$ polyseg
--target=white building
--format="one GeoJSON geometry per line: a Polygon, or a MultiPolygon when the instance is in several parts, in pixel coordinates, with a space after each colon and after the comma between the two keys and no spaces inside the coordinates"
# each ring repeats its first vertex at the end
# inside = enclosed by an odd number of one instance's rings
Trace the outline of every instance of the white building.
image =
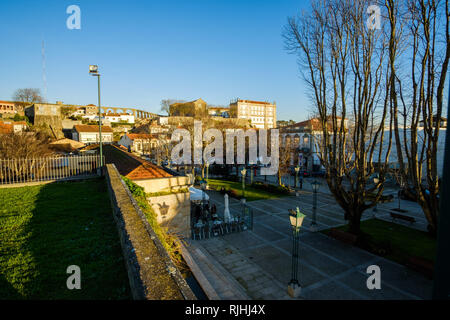
{"type": "Polygon", "coordinates": [[[245,100],[237,99],[230,103],[230,113],[231,117],[236,117],[240,119],[248,119],[254,128],[267,129],[276,128],[276,102],[272,103],[259,101],[245,100]]]}
{"type": "Polygon", "coordinates": [[[107,114],[103,114],[102,120],[105,119],[105,120],[110,122],[111,123],[118,123],[123,122],[133,124],[135,123],[135,116],[127,113],[105,113],[107,114]]]}
{"type": "MultiPolygon", "coordinates": [[[[98,143],[100,139],[99,130],[99,126],[95,125],[75,125],[72,134],[72,139],[87,144],[94,143],[98,143]]],[[[102,142],[107,143],[113,143],[113,131],[111,127],[107,126],[102,126],[102,142]]]]}
{"type": "Polygon", "coordinates": [[[158,139],[153,136],[154,135],[148,134],[141,134],[125,133],[121,138],[118,143],[119,145],[124,147],[130,152],[134,152],[140,154],[151,154],[151,151],[158,146],[158,139]]]}
{"type": "Polygon", "coordinates": [[[83,117],[86,113],[86,110],[82,108],[79,108],[70,115],[74,117],[81,116],[83,117]]]}

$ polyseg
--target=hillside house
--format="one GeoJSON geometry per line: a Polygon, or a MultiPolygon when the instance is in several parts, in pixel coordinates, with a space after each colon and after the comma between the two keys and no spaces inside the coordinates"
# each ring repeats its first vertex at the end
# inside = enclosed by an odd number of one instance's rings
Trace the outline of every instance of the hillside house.
{"type": "MultiPolygon", "coordinates": [[[[73,140],[75,140],[87,144],[98,143],[100,139],[99,138],[99,125],[75,125],[72,134],[73,140]]],[[[113,131],[111,127],[107,126],[102,126],[102,143],[113,143],[113,131]]]]}
{"type": "Polygon", "coordinates": [[[119,146],[123,146],[127,151],[142,154],[150,154],[152,150],[156,148],[158,144],[158,139],[154,136],[150,134],[136,133],[125,133],[118,142],[119,146]]]}

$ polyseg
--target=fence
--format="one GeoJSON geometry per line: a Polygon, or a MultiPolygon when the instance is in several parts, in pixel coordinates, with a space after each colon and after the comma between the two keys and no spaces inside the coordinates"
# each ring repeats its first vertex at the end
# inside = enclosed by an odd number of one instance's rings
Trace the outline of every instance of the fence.
{"type": "Polygon", "coordinates": [[[72,179],[78,177],[84,177],[95,176],[99,174],[100,163],[100,159],[99,155],[75,155],[71,156],[53,157],[25,159],[0,159],[0,185],[22,183],[72,179]]]}

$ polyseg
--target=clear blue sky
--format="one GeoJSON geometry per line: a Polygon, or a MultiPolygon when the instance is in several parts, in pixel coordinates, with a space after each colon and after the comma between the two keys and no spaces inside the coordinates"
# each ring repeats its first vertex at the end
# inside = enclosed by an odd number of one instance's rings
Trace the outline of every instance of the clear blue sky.
{"type": "Polygon", "coordinates": [[[288,16],[295,15],[306,6],[304,1],[296,0],[273,1],[225,0],[145,1],[111,1],[107,0],[71,1],[58,0],[48,1],[16,1],[0,1],[0,37],[3,43],[0,58],[0,100],[10,100],[16,88],[35,87],[43,89],[41,47],[44,39],[46,56],[47,100],[53,102],[60,100],[66,103],[81,104],[97,103],[96,79],[88,75],[88,64],[98,64],[102,75],[102,105],[138,107],[153,112],[159,112],[161,100],[167,98],[191,100],[201,97],[210,104],[226,105],[236,97],[247,99],[276,101],[278,109],[278,119],[304,120],[307,116],[310,105],[297,70],[296,57],[288,54],[283,48],[282,29],[288,16]],[[66,26],[67,15],[66,8],[74,3],[81,8],[81,30],[69,30],[66,26]]]}

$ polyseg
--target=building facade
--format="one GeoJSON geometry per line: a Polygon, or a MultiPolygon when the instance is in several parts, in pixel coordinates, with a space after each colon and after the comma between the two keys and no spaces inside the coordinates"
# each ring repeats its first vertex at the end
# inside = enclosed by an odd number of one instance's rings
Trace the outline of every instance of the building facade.
{"type": "Polygon", "coordinates": [[[231,117],[235,117],[241,119],[245,119],[249,120],[252,126],[256,128],[263,129],[269,129],[276,128],[276,103],[274,102],[272,103],[260,101],[246,100],[237,99],[230,103],[230,111],[231,117]]]}
{"type": "Polygon", "coordinates": [[[147,134],[125,133],[121,138],[118,143],[119,145],[125,147],[129,152],[133,152],[141,155],[144,154],[151,154],[152,150],[156,148],[158,144],[158,139],[151,134],[147,134]]]}
{"type": "Polygon", "coordinates": [[[6,101],[0,101],[0,114],[2,115],[6,114],[11,115],[13,115],[17,113],[16,109],[15,104],[14,102],[6,101]]]}
{"type": "MultiPolygon", "coordinates": [[[[72,135],[73,140],[81,142],[86,144],[99,143],[99,126],[95,125],[75,125],[73,130],[72,135]]],[[[113,143],[113,131],[111,127],[107,126],[102,126],[102,143],[113,143]]]]}
{"type": "Polygon", "coordinates": [[[171,104],[169,107],[169,115],[172,116],[195,117],[204,117],[207,113],[207,104],[202,98],[196,100],[188,102],[171,104]]]}
{"type": "Polygon", "coordinates": [[[105,120],[111,123],[121,123],[119,122],[134,124],[135,122],[135,116],[127,113],[107,113],[102,115],[102,120],[105,120]]]}

